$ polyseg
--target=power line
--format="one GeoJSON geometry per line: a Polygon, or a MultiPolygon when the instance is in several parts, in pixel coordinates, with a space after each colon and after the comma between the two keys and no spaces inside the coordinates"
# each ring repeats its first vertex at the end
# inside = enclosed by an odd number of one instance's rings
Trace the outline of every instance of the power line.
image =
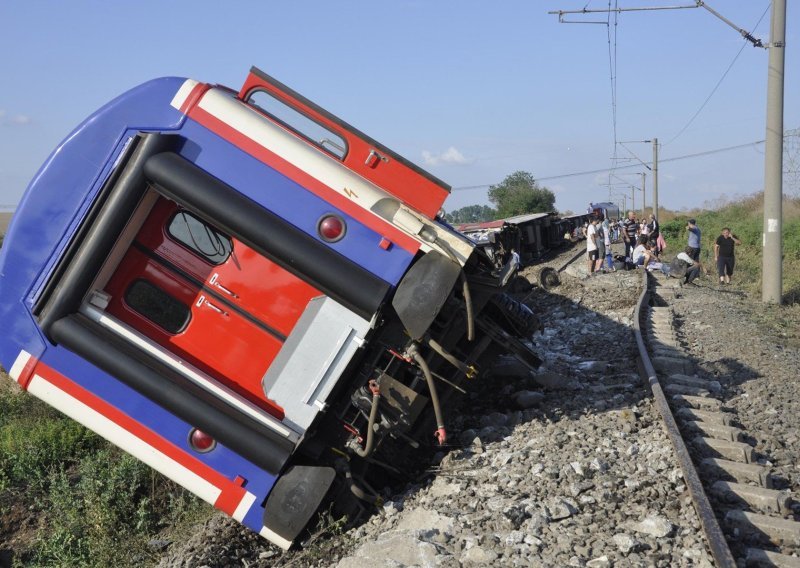
{"type": "MultiPolygon", "coordinates": [[[[746,38],[744,43],[708,96],[695,113],[679,132],[671,139],[662,146],[668,145],[681,136],[703,110],[715,93],[747,45],[749,40],[746,38]]],[[[771,6],[768,4],[761,16],[752,29],[755,30],[761,22],[771,6]]]]}
{"type": "MultiPolygon", "coordinates": [[[[546,181],[601,173],[612,172],[616,169],[628,169],[641,167],[641,165],[651,166],[652,162],[642,162],[642,164],[635,164],[590,170],[537,178],[535,181],[546,181]]],[[[659,159],[659,163],[670,162],[715,154],[759,145],[765,142],[763,139],[758,141],[695,153],[671,158],[659,159]]],[[[467,190],[487,188],[498,184],[484,184],[480,185],[454,187],[453,190],[467,190]]]]}

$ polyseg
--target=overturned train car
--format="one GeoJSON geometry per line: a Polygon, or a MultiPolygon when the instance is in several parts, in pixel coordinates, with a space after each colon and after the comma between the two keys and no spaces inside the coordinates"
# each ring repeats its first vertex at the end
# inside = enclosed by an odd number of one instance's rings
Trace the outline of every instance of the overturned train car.
{"type": "Polygon", "coordinates": [[[376,503],[375,480],[403,476],[408,454],[446,442],[447,397],[464,383],[482,374],[497,355],[511,353],[533,370],[540,363],[523,340],[537,324],[531,312],[502,293],[515,268],[509,263],[498,270],[481,250],[437,217],[449,186],[254,67],[239,91],[182,78],[159,78],[125,93],[93,114],[62,142],[35,176],[18,208],[0,254],[0,318],[7,330],[0,339],[0,361],[22,388],[75,419],[284,549],[297,540],[321,503],[329,500],[357,515],[376,503]]]}

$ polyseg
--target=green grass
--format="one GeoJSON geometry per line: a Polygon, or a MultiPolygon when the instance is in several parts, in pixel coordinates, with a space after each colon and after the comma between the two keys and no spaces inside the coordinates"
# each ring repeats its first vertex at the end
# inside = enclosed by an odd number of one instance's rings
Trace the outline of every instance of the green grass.
{"type": "MultiPolygon", "coordinates": [[[[686,223],[689,218],[695,218],[702,232],[701,261],[712,274],[717,275],[713,254],[714,241],[720,234],[723,227],[729,227],[742,242],[736,249],[736,266],[733,280],[736,286],[754,296],[761,296],[763,211],[762,195],[755,195],[737,202],[725,205],[716,210],[700,210],[678,213],[666,211],[659,215],[662,220],[662,229],[668,244],[667,254],[671,255],[681,251],[686,246],[687,238],[686,223]]],[[[800,303],[800,198],[785,198],[783,206],[783,280],[782,284],[784,305],[800,303]]]]}
{"type": "Polygon", "coordinates": [[[134,458],[110,445],[93,433],[27,394],[5,385],[0,389],[0,501],[22,500],[40,528],[27,550],[16,550],[15,566],[65,566],[106,567],[140,566],[152,563],[160,553],[147,547],[148,540],[163,537],[165,531],[209,514],[210,508],[189,493],[134,458]]]}

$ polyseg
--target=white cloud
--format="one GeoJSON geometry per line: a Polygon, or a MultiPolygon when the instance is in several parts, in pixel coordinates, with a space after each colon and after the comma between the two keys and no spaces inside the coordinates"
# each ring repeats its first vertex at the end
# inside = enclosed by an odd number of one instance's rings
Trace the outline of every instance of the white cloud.
{"type": "Polygon", "coordinates": [[[467,159],[456,147],[452,146],[443,152],[437,155],[425,150],[422,151],[422,155],[425,165],[434,166],[442,164],[457,165],[465,165],[474,162],[474,159],[467,159]]]}
{"type": "Polygon", "coordinates": [[[8,115],[7,111],[3,109],[0,109],[0,126],[23,126],[31,124],[33,122],[31,117],[27,115],[8,115]]]}

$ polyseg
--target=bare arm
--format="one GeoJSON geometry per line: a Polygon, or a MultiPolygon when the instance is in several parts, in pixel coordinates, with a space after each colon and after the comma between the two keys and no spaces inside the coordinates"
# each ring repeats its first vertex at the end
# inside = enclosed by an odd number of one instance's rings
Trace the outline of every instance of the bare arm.
{"type": "Polygon", "coordinates": [[[715,243],[714,248],[714,256],[715,260],[718,259],[719,255],[719,245],[715,243]]]}

